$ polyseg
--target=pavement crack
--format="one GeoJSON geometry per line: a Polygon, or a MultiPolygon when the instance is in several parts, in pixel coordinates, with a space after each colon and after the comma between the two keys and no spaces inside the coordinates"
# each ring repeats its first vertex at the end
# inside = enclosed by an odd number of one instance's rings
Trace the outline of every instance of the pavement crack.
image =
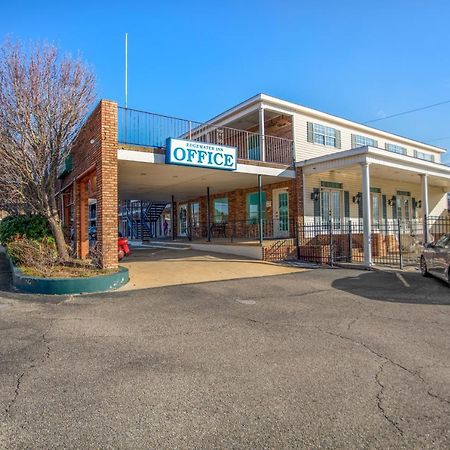
{"type": "Polygon", "coordinates": [[[390,363],[395,366],[406,372],[412,376],[418,378],[422,383],[426,383],[422,376],[418,373],[408,368],[386,356],[380,353],[373,349],[363,342],[357,340],[350,337],[346,336],[323,329],[318,326],[315,327],[322,332],[338,338],[352,342],[354,344],[361,346],[379,358],[389,362],[390,363]]]}
{"type": "Polygon", "coordinates": [[[50,358],[50,354],[51,350],[49,343],[49,342],[46,337],[46,333],[43,333],[42,338],[43,341],[46,347],[46,351],[43,356],[43,361],[50,358]]]}
{"type": "MultiPolygon", "coordinates": [[[[32,369],[36,367],[34,363],[38,358],[33,358],[30,365],[20,374],[16,381],[16,384],[13,396],[5,408],[5,412],[8,417],[10,415],[11,409],[17,400],[19,396],[23,377],[32,369]]],[[[41,357],[41,362],[45,362],[46,360],[50,358],[51,349],[46,335],[49,331],[53,324],[53,320],[50,325],[46,331],[42,335],[41,340],[44,344],[46,348],[44,353],[41,357]]]]}
{"type": "Polygon", "coordinates": [[[433,398],[434,398],[442,402],[446,403],[450,405],[450,400],[447,399],[431,392],[431,389],[429,389],[428,391],[427,389],[427,394],[433,398]]]}
{"type": "Polygon", "coordinates": [[[8,416],[10,411],[10,410],[17,399],[18,395],[19,396],[21,381],[25,374],[25,372],[22,372],[19,376],[16,381],[16,385],[13,397],[12,398],[8,404],[5,409],[5,412],[8,416]]]}
{"type": "Polygon", "coordinates": [[[387,422],[389,422],[398,432],[402,437],[404,433],[399,426],[393,419],[389,417],[386,411],[383,406],[383,398],[385,387],[381,380],[381,376],[383,372],[384,367],[388,362],[386,359],[380,366],[378,371],[375,375],[375,382],[379,385],[380,389],[376,396],[377,402],[377,406],[379,410],[387,422]]]}
{"type": "Polygon", "coordinates": [[[347,330],[350,331],[351,327],[359,320],[359,316],[349,322],[347,326],[347,330]]]}

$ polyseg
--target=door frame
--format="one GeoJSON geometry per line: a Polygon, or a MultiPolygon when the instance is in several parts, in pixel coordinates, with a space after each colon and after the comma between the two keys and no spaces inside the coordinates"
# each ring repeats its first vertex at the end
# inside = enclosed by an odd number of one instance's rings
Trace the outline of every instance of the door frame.
{"type": "Polygon", "coordinates": [[[182,237],[186,237],[188,234],[189,216],[188,218],[189,211],[189,207],[188,203],[183,203],[178,205],[178,221],[177,219],[178,227],[178,236],[182,237]],[[186,228],[184,233],[182,233],[181,228],[182,224],[181,219],[181,215],[180,213],[183,208],[186,212],[186,228]]]}
{"type": "Polygon", "coordinates": [[[272,202],[273,206],[272,210],[273,224],[273,238],[284,238],[289,237],[290,233],[290,213],[289,208],[290,210],[289,199],[289,188],[284,188],[272,189],[272,202]],[[279,227],[280,222],[279,213],[279,193],[287,193],[287,211],[288,215],[287,222],[287,230],[280,230],[279,227]]]}

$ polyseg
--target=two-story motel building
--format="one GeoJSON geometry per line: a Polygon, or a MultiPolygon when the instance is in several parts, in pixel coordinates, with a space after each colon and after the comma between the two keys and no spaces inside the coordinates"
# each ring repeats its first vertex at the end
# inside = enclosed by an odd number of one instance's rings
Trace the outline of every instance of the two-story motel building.
{"type": "Polygon", "coordinates": [[[305,228],[316,245],[327,247],[327,239],[316,239],[329,231],[336,235],[353,223],[353,244],[366,265],[370,265],[382,246],[386,247],[381,253],[395,251],[394,239],[382,225],[395,222],[428,223],[420,229],[422,242],[430,237],[430,218],[447,214],[447,193],[450,189],[450,167],[441,163],[443,149],[373,128],[260,93],[203,123],[119,107],[115,102],[102,100],[86,122],[75,143],[71,155],[61,169],[59,193],[63,220],[74,232],[74,241],[79,257],[89,256],[89,226],[95,224],[104,266],[117,266],[117,232],[119,228],[124,232],[140,229],[140,235],[163,236],[161,222],[170,221],[170,238],[189,238],[198,248],[214,244],[214,250],[233,252],[268,259],[272,249],[285,245],[289,254],[295,241],[307,245],[305,228]]]}

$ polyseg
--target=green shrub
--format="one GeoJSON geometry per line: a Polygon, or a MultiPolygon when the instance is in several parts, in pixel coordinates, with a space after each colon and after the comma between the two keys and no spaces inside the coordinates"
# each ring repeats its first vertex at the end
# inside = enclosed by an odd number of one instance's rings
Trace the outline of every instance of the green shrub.
{"type": "Polygon", "coordinates": [[[32,240],[41,240],[44,238],[52,236],[50,228],[47,219],[38,215],[17,215],[15,216],[9,216],[0,221],[0,244],[6,244],[15,238],[15,236],[23,236],[32,240]]]}

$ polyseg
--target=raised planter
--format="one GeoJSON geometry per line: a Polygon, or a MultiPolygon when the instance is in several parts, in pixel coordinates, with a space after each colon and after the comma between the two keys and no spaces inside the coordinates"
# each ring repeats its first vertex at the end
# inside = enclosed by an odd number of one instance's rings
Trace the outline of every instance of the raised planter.
{"type": "Polygon", "coordinates": [[[12,277],[12,283],[14,287],[21,291],[38,294],[44,294],[63,295],[101,292],[114,290],[126,284],[129,280],[129,273],[127,268],[119,266],[118,271],[110,274],[101,275],[90,277],[68,278],[50,278],[34,277],[26,275],[10,261],[12,277]]]}

